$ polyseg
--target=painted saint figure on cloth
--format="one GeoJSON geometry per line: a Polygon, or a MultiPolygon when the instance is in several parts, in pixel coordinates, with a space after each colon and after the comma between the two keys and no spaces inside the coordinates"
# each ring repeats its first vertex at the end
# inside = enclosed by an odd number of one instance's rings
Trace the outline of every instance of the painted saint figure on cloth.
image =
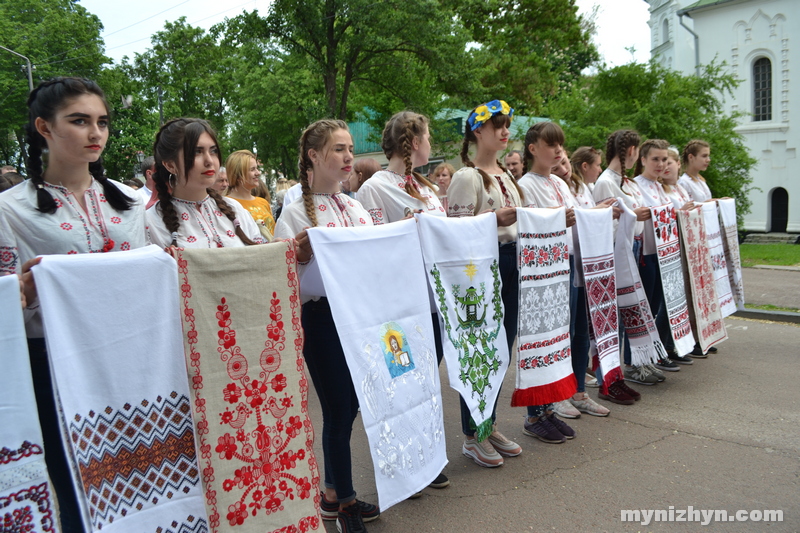
{"type": "Polygon", "coordinates": [[[396,378],[409,371],[415,368],[407,338],[401,326],[395,322],[389,322],[381,325],[381,344],[388,370],[392,378],[396,378]]]}

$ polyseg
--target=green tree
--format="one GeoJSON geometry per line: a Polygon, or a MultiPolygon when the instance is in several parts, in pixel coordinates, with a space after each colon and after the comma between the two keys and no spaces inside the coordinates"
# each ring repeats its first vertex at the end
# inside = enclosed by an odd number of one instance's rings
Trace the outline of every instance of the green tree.
{"type": "MultiPolygon", "coordinates": [[[[39,82],[60,75],[96,78],[103,64],[110,60],[103,54],[104,48],[100,33],[103,27],[99,19],[74,0],[6,0],[0,3],[0,31],[3,46],[30,58],[34,68],[33,76],[35,85],[39,82]]],[[[23,60],[0,49],[0,133],[2,137],[0,155],[4,163],[13,164],[19,167],[26,156],[23,128],[27,120],[26,102],[29,90],[26,70],[23,60]],[[6,142],[10,138],[17,142],[6,142]]]]}
{"type": "Polygon", "coordinates": [[[723,66],[715,63],[703,67],[700,76],[687,76],[675,71],[667,70],[653,61],[646,64],[632,63],[610,69],[601,69],[597,75],[586,79],[583,83],[551,102],[547,110],[548,115],[563,125],[569,150],[586,145],[604,149],[608,135],[618,129],[635,129],[644,138],[661,138],[680,148],[692,139],[704,139],[711,144],[713,163],[704,174],[715,197],[730,196],[736,199],[740,216],[750,211],[748,193],[752,180],[749,174],[757,161],[750,156],[742,136],[734,130],[741,113],[725,114],[722,100],[738,83],[733,76],[724,73],[723,66]]]}
{"type": "Polygon", "coordinates": [[[485,101],[497,98],[506,100],[522,114],[539,115],[543,105],[561,91],[569,90],[580,77],[581,71],[597,62],[600,56],[590,39],[594,31],[592,19],[578,15],[575,0],[516,0],[511,2],[499,0],[445,0],[470,33],[472,41],[478,45],[471,48],[472,61],[479,67],[477,75],[482,91],[478,100],[485,101]]]}

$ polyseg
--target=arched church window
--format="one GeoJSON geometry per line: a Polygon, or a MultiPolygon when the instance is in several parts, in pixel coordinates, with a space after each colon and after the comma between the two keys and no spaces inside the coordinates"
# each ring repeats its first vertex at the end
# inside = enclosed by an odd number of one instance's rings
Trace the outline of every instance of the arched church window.
{"type": "Polygon", "coordinates": [[[772,78],[771,61],[765,57],[761,57],[754,62],[753,67],[753,121],[768,121],[772,120],[772,78]]]}

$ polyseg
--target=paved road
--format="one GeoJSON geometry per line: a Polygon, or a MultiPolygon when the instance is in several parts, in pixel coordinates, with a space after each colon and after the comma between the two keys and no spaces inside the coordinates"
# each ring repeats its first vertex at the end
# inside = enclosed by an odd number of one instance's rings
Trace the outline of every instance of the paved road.
{"type": "MultiPolygon", "coordinates": [[[[611,531],[800,531],[800,368],[800,327],[734,318],[726,320],[730,339],[721,345],[719,353],[669,376],[666,382],[652,387],[638,387],[644,398],[634,406],[607,405],[613,410],[608,418],[583,417],[573,423],[578,438],[561,445],[544,444],[522,434],[523,409],[509,407],[514,381],[513,371],[507,375],[498,409],[499,429],[522,445],[524,453],[497,469],[483,469],[462,455],[457,395],[447,386],[443,392],[449,463],[445,470],[453,484],[444,490],[425,489],[423,497],[393,506],[368,527],[371,533],[424,532],[611,531]],[[620,509],[667,509],[671,505],[678,509],[778,509],[784,511],[784,522],[712,524],[703,528],[697,523],[652,523],[648,526],[620,521],[620,509]]],[[[372,466],[360,416],[356,421],[353,438],[354,483],[361,499],[377,503],[372,466]]],[[[310,399],[314,423],[322,420],[316,397],[310,399]]],[[[336,532],[335,522],[326,523],[328,532],[336,532]]],[[[441,368],[442,381],[447,384],[445,368],[441,368]]],[[[321,461],[319,437],[315,445],[321,461]]]]}
{"type": "Polygon", "coordinates": [[[760,305],[769,304],[784,307],[796,308],[800,309],[800,271],[793,271],[766,269],[742,268],[744,285],[745,301],[750,304],[760,305]]]}

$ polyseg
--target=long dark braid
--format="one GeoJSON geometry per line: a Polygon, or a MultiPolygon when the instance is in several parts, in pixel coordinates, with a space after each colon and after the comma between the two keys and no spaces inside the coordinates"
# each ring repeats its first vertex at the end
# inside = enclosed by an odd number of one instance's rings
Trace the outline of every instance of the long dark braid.
{"type": "MultiPolygon", "coordinates": [[[[100,98],[108,113],[108,106],[102,89],[94,82],[85,78],[63,77],[56,77],[41,83],[28,97],[29,119],[25,127],[27,143],[29,147],[27,164],[30,180],[37,190],[37,207],[40,212],[52,214],[57,210],[56,201],[44,186],[42,152],[47,146],[46,139],[37,131],[35,122],[38,117],[46,121],[52,121],[57,111],[65,105],[68,100],[83,95],[95,95],[100,98]]],[[[135,201],[126,195],[110,180],[106,177],[101,158],[88,165],[89,173],[102,185],[104,195],[109,205],[117,211],[130,210],[135,201]]]]}
{"type": "MultiPolygon", "coordinates": [[[[208,133],[217,145],[217,137],[209,123],[202,119],[190,118],[177,118],[169,121],[162,126],[156,136],[154,147],[154,152],[156,163],[156,171],[154,177],[155,184],[159,199],[158,207],[165,225],[172,237],[172,245],[177,246],[177,233],[180,227],[180,220],[172,202],[173,196],[170,192],[168,183],[172,176],[163,163],[168,160],[176,164],[182,150],[184,158],[183,164],[184,172],[188,173],[193,168],[195,150],[200,136],[204,133],[208,133]]],[[[234,209],[221,197],[217,191],[209,188],[207,192],[215,201],[218,210],[234,223],[236,234],[245,245],[251,245],[255,244],[243,231],[238,223],[234,209]]],[[[217,153],[218,158],[221,164],[221,156],[217,153]]]]}
{"type": "Polygon", "coordinates": [[[628,194],[622,188],[627,179],[626,160],[626,153],[631,146],[638,146],[640,142],[640,138],[638,133],[632,130],[618,130],[608,137],[606,148],[606,158],[609,163],[617,156],[620,161],[621,179],[620,188],[624,194],[628,194]]]}

